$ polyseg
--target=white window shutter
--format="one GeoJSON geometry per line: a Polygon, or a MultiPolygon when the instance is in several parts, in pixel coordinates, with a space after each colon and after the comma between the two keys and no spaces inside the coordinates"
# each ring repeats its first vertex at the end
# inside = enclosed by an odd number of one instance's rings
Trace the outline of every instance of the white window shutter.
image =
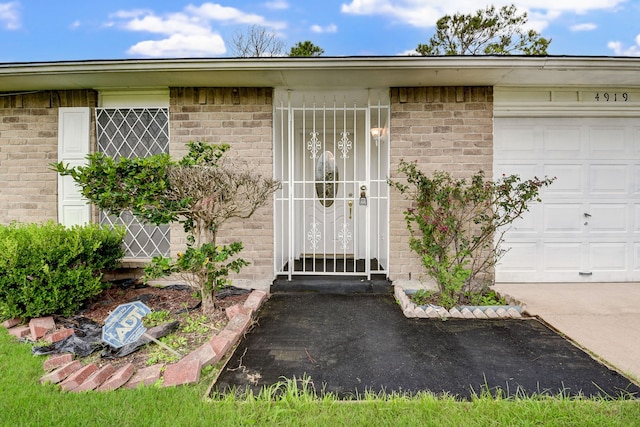
{"type": "MultiPolygon", "coordinates": [[[[58,145],[58,160],[73,167],[86,163],[86,157],[89,153],[90,137],[90,108],[84,107],[59,108],[58,145]]],[[[66,226],[81,225],[90,222],[90,207],[85,198],[81,197],[81,191],[70,176],[58,176],[58,219],[60,223],[66,226]]]]}

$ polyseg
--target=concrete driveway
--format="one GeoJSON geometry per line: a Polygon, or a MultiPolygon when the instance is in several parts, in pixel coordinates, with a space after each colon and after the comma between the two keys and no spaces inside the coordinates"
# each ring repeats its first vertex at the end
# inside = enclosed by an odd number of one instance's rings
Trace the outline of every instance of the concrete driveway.
{"type": "Polygon", "coordinates": [[[640,378],[640,283],[559,283],[513,284],[501,283],[494,286],[497,291],[511,296],[526,304],[526,310],[529,314],[538,316],[553,327],[622,373],[634,377],[636,381],[640,378]]]}

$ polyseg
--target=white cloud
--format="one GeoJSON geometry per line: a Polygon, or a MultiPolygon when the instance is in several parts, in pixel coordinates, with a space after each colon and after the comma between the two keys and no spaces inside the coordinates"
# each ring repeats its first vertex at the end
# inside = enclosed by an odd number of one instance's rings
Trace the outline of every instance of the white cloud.
{"type": "Polygon", "coordinates": [[[570,27],[570,30],[575,32],[590,31],[597,29],[597,25],[593,23],[583,23],[581,24],[577,24],[570,27]]]}
{"type": "Polygon", "coordinates": [[[110,15],[114,18],[119,18],[123,19],[136,18],[140,16],[148,15],[149,14],[153,14],[153,11],[149,9],[133,9],[131,10],[120,10],[110,15]]]}
{"type": "Polygon", "coordinates": [[[124,24],[124,28],[133,31],[138,31],[162,34],[171,35],[175,34],[194,35],[205,35],[211,33],[211,28],[205,24],[184,14],[177,13],[169,15],[165,17],[160,17],[153,15],[147,15],[141,18],[134,18],[124,24]]]}
{"type": "MultiPolygon", "coordinates": [[[[199,6],[189,5],[179,12],[160,15],[149,9],[120,10],[110,16],[111,21],[104,24],[109,27],[117,27],[130,31],[157,34],[165,37],[157,40],[147,40],[137,43],[128,50],[129,55],[152,57],[189,57],[218,56],[227,53],[224,41],[220,34],[212,28],[212,23],[219,23],[227,25],[258,25],[274,29],[282,29],[287,27],[286,22],[278,21],[270,21],[259,15],[252,13],[248,13],[236,8],[224,6],[216,3],[204,3],[199,6]]],[[[282,7],[286,3],[276,0],[273,5],[282,7]]]]}
{"type": "Polygon", "coordinates": [[[201,57],[224,54],[226,50],[223,39],[217,34],[193,35],[175,34],[166,39],[155,41],[152,40],[140,42],[131,47],[127,53],[135,56],[158,57],[201,57]]]}
{"type": "Polygon", "coordinates": [[[404,22],[416,27],[428,27],[433,26],[440,17],[447,13],[443,11],[442,2],[437,0],[420,1],[412,0],[397,1],[385,0],[352,0],[351,4],[341,4],[341,12],[346,14],[365,15],[377,15],[389,17],[391,20],[404,22]]]}
{"type": "Polygon", "coordinates": [[[11,30],[16,30],[21,28],[21,23],[19,10],[20,6],[18,2],[12,2],[8,3],[0,3],[0,22],[2,26],[6,29],[11,30]]]}
{"type": "MultiPolygon", "coordinates": [[[[543,30],[548,26],[550,22],[560,17],[561,13],[557,10],[547,10],[545,11],[536,11],[528,12],[528,18],[526,26],[525,24],[526,29],[532,29],[539,32],[543,30]]],[[[521,9],[520,12],[525,11],[521,9]]]]}
{"type": "Polygon", "coordinates": [[[607,44],[607,47],[612,50],[616,56],[640,56],[640,34],[638,34],[635,39],[635,45],[630,46],[628,47],[624,46],[622,42],[618,41],[612,41],[607,44]]]}
{"type": "Polygon", "coordinates": [[[286,22],[271,22],[267,20],[262,16],[251,13],[246,13],[236,8],[223,6],[215,3],[204,3],[198,7],[190,5],[185,8],[185,11],[192,16],[200,18],[207,21],[218,21],[235,24],[258,25],[275,29],[281,29],[286,28],[286,22]]]}
{"type": "Polygon", "coordinates": [[[336,33],[337,31],[337,27],[335,24],[331,24],[324,27],[323,27],[319,25],[312,25],[310,28],[312,32],[319,33],[336,33]]]}
{"type": "MultiPolygon", "coordinates": [[[[441,0],[351,0],[351,3],[342,3],[341,12],[346,14],[387,16],[390,21],[404,23],[420,28],[434,27],[440,17],[457,13],[469,14],[485,7],[483,3],[470,0],[449,0],[445,2],[441,0]]],[[[625,0],[496,0],[491,3],[497,8],[507,5],[514,4],[522,12],[526,11],[529,16],[529,23],[528,27],[540,31],[564,13],[573,13],[582,14],[590,11],[603,10],[613,10],[627,1],[625,0]]]]}

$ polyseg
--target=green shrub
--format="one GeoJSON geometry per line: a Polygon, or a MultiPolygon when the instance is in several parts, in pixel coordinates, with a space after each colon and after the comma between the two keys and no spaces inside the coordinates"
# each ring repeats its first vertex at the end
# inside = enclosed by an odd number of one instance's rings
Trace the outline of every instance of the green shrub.
{"type": "Polygon", "coordinates": [[[417,163],[401,160],[397,171],[403,180],[388,180],[389,184],[413,203],[403,212],[410,237],[409,246],[420,258],[427,274],[435,280],[440,291],[439,304],[448,309],[464,302],[470,294],[482,295],[486,289],[495,265],[506,251],[500,247],[508,226],[529,210],[530,204],[540,200],[539,195],[542,188],[551,185],[555,178],[535,178],[523,180],[517,175],[504,175],[495,181],[485,178],[484,171],[478,171],[468,180],[453,177],[447,171],[438,171],[428,174],[420,170],[417,163]]]}
{"type": "Polygon", "coordinates": [[[105,286],[101,281],[101,270],[115,268],[124,255],[122,244],[125,230],[119,229],[113,231],[94,224],[69,228],[51,221],[44,224],[24,224],[16,223],[6,226],[0,225],[0,318],[4,319],[16,317],[30,318],[54,314],[69,315],[75,312],[85,300],[100,293],[105,286]]]}

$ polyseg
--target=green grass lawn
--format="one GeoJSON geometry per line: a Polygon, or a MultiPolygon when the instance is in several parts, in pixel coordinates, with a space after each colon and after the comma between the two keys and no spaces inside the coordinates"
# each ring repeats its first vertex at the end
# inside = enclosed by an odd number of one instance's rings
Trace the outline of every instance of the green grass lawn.
{"type": "Polygon", "coordinates": [[[204,378],[198,386],[172,388],[148,387],[104,393],[94,392],[78,393],[60,392],[55,385],[39,385],[39,379],[43,373],[43,356],[32,356],[30,346],[20,343],[0,327],[0,426],[147,426],[209,426],[280,425],[375,426],[428,425],[441,426],[626,426],[640,425],[640,402],[629,400],[614,401],[542,397],[529,399],[480,397],[469,402],[461,402],[451,398],[441,398],[426,394],[415,397],[391,396],[367,396],[361,401],[342,401],[328,397],[319,398],[290,386],[276,398],[270,389],[260,396],[203,398],[213,378],[204,378]]]}

